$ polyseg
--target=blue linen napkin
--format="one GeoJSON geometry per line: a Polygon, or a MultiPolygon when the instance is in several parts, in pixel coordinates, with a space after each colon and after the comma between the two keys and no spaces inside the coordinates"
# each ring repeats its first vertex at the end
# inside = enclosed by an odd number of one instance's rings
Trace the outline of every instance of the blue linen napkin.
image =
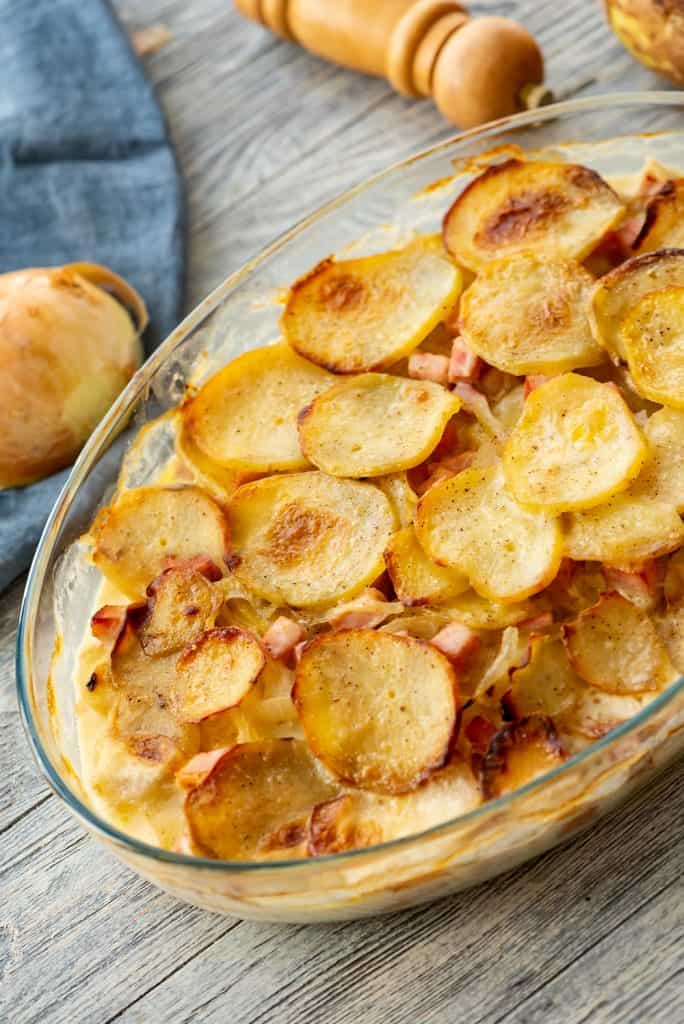
{"type": "MultiPolygon", "coordinates": [[[[152,322],[144,340],[148,352],[175,327],[180,317],[183,297],[183,201],[180,177],[163,118],[152,91],[122,29],[105,0],[0,0],[0,272],[83,260],[103,263],[127,279],[143,294],[152,322]]],[[[29,487],[0,491],[0,591],[27,566],[49,511],[69,473],[65,470],[29,487]]]]}

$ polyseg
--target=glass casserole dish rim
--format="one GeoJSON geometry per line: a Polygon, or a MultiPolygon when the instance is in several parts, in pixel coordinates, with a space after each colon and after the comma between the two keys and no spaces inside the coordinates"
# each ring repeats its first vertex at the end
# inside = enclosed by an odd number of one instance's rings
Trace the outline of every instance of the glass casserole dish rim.
{"type": "MultiPolygon", "coordinates": [[[[269,257],[282,250],[304,230],[359,195],[419,161],[439,154],[470,139],[482,139],[521,127],[533,127],[563,116],[631,106],[684,108],[684,92],[662,90],[650,92],[622,92],[555,103],[541,109],[517,114],[449,137],[382,170],[318,208],[262,250],[220,284],[189,313],[140,368],[96,428],[77,459],[47,521],[30,567],[20,610],[15,661],[17,694],[22,721],[35,762],[54,793],[66,804],[71,814],[93,834],[144,858],[182,867],[232,873],[268,871],[278,872],[324,864],[332,867],[365,857],[394,852],[445,833],[457,825],[468,824],[496,814],[580,764],[585,764],[646,724],[662,708],[673,702],[684,689],[684,675],[679,677],[633,717],[615,727],[558,766],[514,790],[427,829],[367,847],[313,857],[258,861],[232,861],[173,852],[138,839],[109,823],[72,790],[51,757],[41,737],[34,705],[31,641],[40,598],[59,531],[77,492],[100,456],[109,448],[139,403],[155,373],[161,369],[184,339],[269,257]]],[[[627,133],[610,138],[627,138],[637,133],[627,133]]]]}

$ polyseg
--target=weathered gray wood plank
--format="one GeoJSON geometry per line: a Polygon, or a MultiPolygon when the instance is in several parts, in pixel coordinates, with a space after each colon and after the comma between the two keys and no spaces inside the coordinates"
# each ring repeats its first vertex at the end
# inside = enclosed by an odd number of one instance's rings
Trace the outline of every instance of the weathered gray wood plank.
{"type": "MultiPolygon", "coordinates": [[[[35,772],[21,733],[13,692],[13,640],[21,588],[18,584],[0,598],[0,831],[0,1018],[17,1022],[205,1022],[331,1021],[450,1023],[565,1021],[674,1021],[683,1017],[677,941],[681,936],[681,876],[684,863],[678,840],[684,817],[681,766],[586,837],[491,885],[440,904],[383,920],[313,929],[240,924],[182,906],[135,877],[81,832],[35,772]]],[[[168,115],[187,181],[190,223],[189,305],[279,233],[325,201],[386,164],[454,132],[429,104],[404,101],[381,82],[330,67],[237,17],[229,0],[114,0],[125,22],[133,28],[164,21],[173,33],[170,44],[146,61],[168,115]]],[[[594,0],[482,0],[471,9],[520,17],[539,38],[546,53],[548,77],[561,96],[663,85],[622,51],[606,28],[594,0]]]]}

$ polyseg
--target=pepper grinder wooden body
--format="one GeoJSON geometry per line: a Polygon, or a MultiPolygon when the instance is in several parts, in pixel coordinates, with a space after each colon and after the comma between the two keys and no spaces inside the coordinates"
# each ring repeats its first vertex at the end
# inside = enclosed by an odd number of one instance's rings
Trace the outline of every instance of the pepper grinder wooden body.
{"type": "Polygon", "coordinates": [[[240,12],[280,35],[333,62],[370,74],[385,77],[398,92],[411,96],[432,96],[443,115],[464,129],[549,101],[550,93],[543,88],[544,66],[542,54],[534,38],[516,22],[500,17],[471,18],[465,8],[455,0],[235,0],[240,12]]]}

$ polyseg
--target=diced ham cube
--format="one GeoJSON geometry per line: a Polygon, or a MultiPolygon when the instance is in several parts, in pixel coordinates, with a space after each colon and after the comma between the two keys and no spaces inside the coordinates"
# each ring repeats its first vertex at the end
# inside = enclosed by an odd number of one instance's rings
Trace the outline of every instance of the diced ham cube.
{"type": "Polygon", "coordinates": [[[126,619],[128,606],[122,605],[104,605],[91,616],[91,632],[94,637],[104,642],[114,642],[120,633],[126,619]]]}
{"type": "Polygon", "coordinates": [[[275,660],[282,659],[290,654],[298,643],[306,637],[306,632],[298,623],[286,616],[279,616],[267,630],[262,639],[262,644],[268,655],[275,660]]]}
{"type": "Polygon", "coordinates": [[[444,385],[448,384],[449,376],[449,360],[446,356],[424,352],[415,352],[410,355],[408,363],[408,373],[411,378],[432,381],[444,385]]]}
{"type": "Polygon", "coordinates": [[[483,367],[482,360],[468,346],[461,337],[457,336],[453,340],[448,369],[448,383],[455,383],[460,380],[473,381],[477,379],[483,367]]]}
{"type": "Polygon", "coordinates": [[[448,658],[457,667],[463,666],[467,660],[480,646],[480,641],[478,637],[471,629],[461,622],[454,620],[437,633],[430,642],[448,658]]]}
{"type": "Polygon", "coordinates": [[[524,383],[524,400],[535,390],[549,380],[548,376],[540,374],[536,374],[534,375],[526,375],[524,383]]]}

